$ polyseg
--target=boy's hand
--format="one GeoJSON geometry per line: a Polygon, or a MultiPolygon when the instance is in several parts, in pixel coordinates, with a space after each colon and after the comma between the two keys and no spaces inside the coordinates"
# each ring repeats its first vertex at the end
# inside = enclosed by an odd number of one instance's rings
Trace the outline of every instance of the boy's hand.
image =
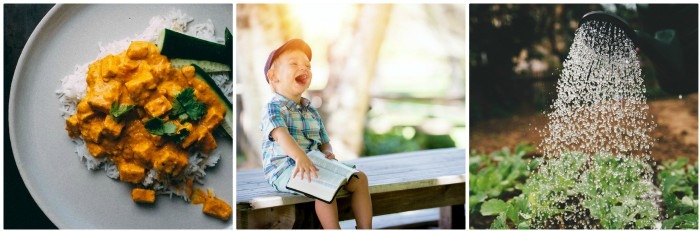
{"type": "Polygon", "coordinates": [[[292,178],[295,178],[298,173],[301,173],[301,177],[302,181],[304,178],[305,173],[307,177],[309,182],[311,182],[311,177],[312,173],[313,175],[318,180],[318,176],[316,172],[320,169],[316,168],[306,155],[304,155],[302,156],[296,160],[296,165],[293,174],[292,178]]]}
{"type": "Polygon", "coordinates": [[[335,157],[335,156],[332,151],[323,151],[323,154],[324,152],[326,158],[332,160],[338,160],[335,157]]]}
{"type": "Polygon", "coordinates": [[[317,179],[318,177],[316,172],[318,170],[309,159],[304,151],[300,149],[285,127],[277,127],[270,132],[274,140],[279,143],[284,152],[296,162],[293,172],[292,178],[296,177],[296,175],[301,171],[301,179],[303,180],[305,174],[310,182],[312,173],[317,179]]]}

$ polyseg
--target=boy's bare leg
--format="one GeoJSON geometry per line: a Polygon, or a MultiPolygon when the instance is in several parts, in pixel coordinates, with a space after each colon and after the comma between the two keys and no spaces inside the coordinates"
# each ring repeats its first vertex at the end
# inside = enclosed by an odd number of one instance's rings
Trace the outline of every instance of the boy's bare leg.
{"type": "Polygon", "coordinates": [[[324,229],[340,229],[339,222],[338,214],[337,201],[334,199],[330,205],[320,200],[315,200],[315,210],[321,224],[324,229]]]}
{"type": "Polygon", "coordinates": [[[345,188],[352,193],[351,200],[351,205],[356,221],[358,229],[372,229],[372,215],[373,217],[371,199],[368,187],[368,179],[365,173],[360,171],[357,175],[360,179],[352,178],[345,188]]]}

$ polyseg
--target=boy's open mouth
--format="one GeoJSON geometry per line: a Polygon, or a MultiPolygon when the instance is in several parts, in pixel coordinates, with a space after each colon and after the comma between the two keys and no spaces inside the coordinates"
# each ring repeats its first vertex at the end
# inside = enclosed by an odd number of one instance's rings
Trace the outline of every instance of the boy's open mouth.
{"type": "Polygon", "coordinates": [[[297,76],[296,75],[295,80],[296,82],[301,85],[305,85],[307,83],[308,79],[308,75],[306,74],[301,74],[297,76]]]}

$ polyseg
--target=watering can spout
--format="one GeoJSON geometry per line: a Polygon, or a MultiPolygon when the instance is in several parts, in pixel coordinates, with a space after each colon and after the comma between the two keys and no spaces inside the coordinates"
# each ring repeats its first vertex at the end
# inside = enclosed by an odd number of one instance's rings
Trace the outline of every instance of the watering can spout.
{"type": "Polygon", "coordinates": [[[584,15],[580,21],[580,25],[587,21],[602,21],[607,22],[620,29],[631,39],[634,46],[644,53],[654,65],[657,72],[657,80],[661,88],[665,91],[672,94],[684,94],[697,92],[697,72],[690,73],[693,71],[697,71],[697,69],[688,71],[688,67],[685,67],[684,52],[694,52],[692,51],[683,51],[683,50],[675,30],[661,30],[656,32],[653,36],[642,31],[632,29],[626,21],[620,17],[612,13],[603,11],[592,11],[584,15]]]}
{"type": "Polygon", "coordinates": [[[593,20],[598,21],[602,21],[610,23],[615,26],[621,29],[625,34],[625,35],[631,39],[635,47],[639,47],[637,35],[635,32],[624,19],[612,13],[603,11],[593,11],[588,13],[587,13],[582,17],[580,21],[579,26],[583,24],[584,22],[593,20]]]}
{"type": "Polygon", "coordinates": [[[638,46],[646,55],[649,59],[653,63],[658,74],[657,79],[660,87],[665,91],[674,94],[685,94],[697,91],[697,84],[686,84],[686,78],[693,78],[686,70],[682,47],[674,29],[659,30],[652,36],[645,32],[641,31],[637,31],[639,41],[638,46]]]}

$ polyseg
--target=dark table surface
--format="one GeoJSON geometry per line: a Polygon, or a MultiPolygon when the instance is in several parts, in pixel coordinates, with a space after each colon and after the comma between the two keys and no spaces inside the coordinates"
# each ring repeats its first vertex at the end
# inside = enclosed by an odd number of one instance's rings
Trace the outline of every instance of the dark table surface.
{"type": "Polygon", "coordinates": [[[9,94],[14,73],[17,62],[24,46],[34,29],[44,16],[53,6],[52,4],[3,4],[4,18],[4,167],[4,229],[55,229],[57,228],[47,217],[37,205],[28,191],[18,171],[10,143],[8,123],[8,111],[9,94]]]}

